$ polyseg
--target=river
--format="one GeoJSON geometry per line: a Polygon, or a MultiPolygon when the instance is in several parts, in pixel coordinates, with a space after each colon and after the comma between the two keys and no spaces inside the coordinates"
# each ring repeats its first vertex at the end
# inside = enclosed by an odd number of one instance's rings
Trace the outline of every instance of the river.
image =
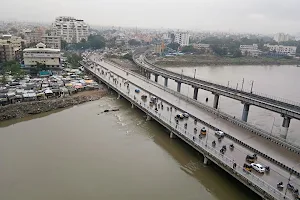
{"type": "MultiPolygon", "coordinates": [[[[298,85],[300,74],[300,68],[295,66],[203,66],[199,67],[171,67],[165,68],[171,71],[179,73],[196,78],[210,81],[232,87],[249,91],[251,90],[252,80],[253,82],[253,92],[266,94],[272,96],[283,99],[287,99],[296,102],[300,102],[300,91],[298,85]]],[[[283,118],[279,114],[253,106],[250,107],[248,122],[278,136],[284,131],[282,127],[283,118]]],[[[236,117],[241,118],[243,109],[243,104],[240,102],[226,97],[220,96],[219,109],[236,117]]],[[[300,145],[300,135],[298,134],[300,127],[300,121],[293,119],[292,118],[287,139],[291,142],[300,145]]],[[[213,95],[209,92],[203,90],[199,90],[198,97],[198,101],[212,106],[213,102],[213,95]],[[206,97],[208,97],[209,101],[205,102],[206,97]]],[[[183,94],[185,94],[192,98],[193,96],[193,88],[183,84],[181,90],[183,94]]],[[[176,90],[177,84],[175,81],[169,80],[168,84],[171,89],[176,90]]],[[[158,82],[163,85],[164,81],[162,77],[159,77],[158,82]]],[[[154,80],[154,75],[150,78],[154,80]]]]}
{"type": "Polygon", "coordinates": [[[202,165],[203,157],[178,139],[170,139],[164,128],[154,121],[146,121],[143,113],[136,109],[131,109],[130,104],[123,99],[117,100],[115,95],[111,95],[98,100],[67,109],[25,118],[21,120],[12,120],[0,123],[0,172],[1,176],[0,183],[0,199],[11,200],[19,199],[26,200],[63,200],[70,199],[74,200],[123,199],[166,199],[179,200],[183,199],[196,200],[248,200],[259,199],[258,197],[217,167],[212,165],[208,166],[202,165]],[[103,110],[117,107],[121,109],[117,112],[101,113],[103,110]]]}

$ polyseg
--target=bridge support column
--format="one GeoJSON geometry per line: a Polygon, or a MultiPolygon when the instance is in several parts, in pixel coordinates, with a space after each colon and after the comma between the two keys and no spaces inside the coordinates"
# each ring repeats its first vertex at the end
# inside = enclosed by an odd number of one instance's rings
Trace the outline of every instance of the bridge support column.
{"type": "Polygon", "coordinates": [[[120,99],[121,97],[121,96],[118,92],[118,96],[117,99],[120,99]]]}
{"type": "Polygon", "coordinates": [[[146,120],[146,121],[150,121],[151,119],[151,118],[148,114],[146,120]]]}
{"type": "Polygon", "coordinates": [[[154,74],[155,78],[155,82],[158,82],[158,75],[156,74],[154,74]]]}
{"type": "Polygon", "coordinates": [[[202,162],[206,165],[208,165],[210,161],[205,155],[204,157],[204,161],[202,162]]]}
{"type": "Polygon", "coordinates": [[[283,130],[280,135],[282,138],[286,139],[287,137],[289,127],[291,118],[287,116],[284,116],[283,125],[282,123],[283,130]]]}
{"type": "Polygon", "coordinates": [[[167,87],[168,87],[168,78],[167,77],[163,77],[165,78],[164,82],[164,86],[167,87]]]}
{"type": "Polygon", "coordinates": [[[177,138],[175,134],[171,131],[170,134],[170,138],[173,139],[177,138]]]}
{"type": "Polygon", "coordinates": [[[251,104],[244,103],[244,106],[242,116],[242,120],[246,122],[247,122],[248,116],[250,105],[251,104]]]}
{"type": "Polygon", "coordinates": [[[193,99],[197,100],[198,94],[198,92],[199,88],[195,87],[194,86],[194,90],[193,99]]]}
{"type": "Polygon", "coordinates": [[[149,79],[150,79],[151,75],[151,73],[147,72],[146,73],[146,78],[149,79]]]}
{"type": "Polygon", "coordinates": [[[213,108],[217,109],[218,108],[219,100],[219,95],[217,94],[215,94],[214,99],[213,108]]]}
{"type": "Polygon", "coordinates": [[[132,102],[131,104],[131,108],[135,108],[135,106],[132,102]]]}
{"type": "Polygon", "coordinates": [[[181,88],[181,82],[177,82],[177,92],[179,92],[180,94],[181,88]]]}

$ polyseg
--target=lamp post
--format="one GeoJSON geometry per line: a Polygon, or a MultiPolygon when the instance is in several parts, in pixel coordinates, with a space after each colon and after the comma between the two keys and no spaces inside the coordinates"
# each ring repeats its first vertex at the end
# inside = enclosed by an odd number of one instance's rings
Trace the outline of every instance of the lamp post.
{"type": "Polygon", "coordinates": [[[194,80],[195,78],[196,72],[196,68],[194,71],[194,80]]]}
{"type": "Polygon", "coordinates": [[[182,68],[181,75],[181,80],[183,75],[183,70],[182,68]]]}
{"type": "Polygon", "coordinates": [[[252,79],[251,84],[251,88],[250,92],[251,94],[253,90],[253,86],[254,82],[252,79]]]}
{"type": "Polygon", "coordinates": [[[242,84],[241,91],[243,91],[244,79],[243,77],[242,84]]]}
{"type": "MultiPolygon", "coordinates": [[[[289,175],[287,186],[290,182],[291,178],[293,169],[297,166],[300,165],[300,163],[297,164],[292,167],[291,173],[290,171],[290,177],[289,175]]],[[[287,188],[286,186],[284,197],[284,200],[286,198],[287,188]]]]}

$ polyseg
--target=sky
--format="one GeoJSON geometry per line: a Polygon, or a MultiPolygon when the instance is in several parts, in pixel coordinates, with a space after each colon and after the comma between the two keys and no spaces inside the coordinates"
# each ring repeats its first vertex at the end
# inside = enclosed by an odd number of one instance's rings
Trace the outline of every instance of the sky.
{"type": "Polygon", "coordinates": [[[18,20],[36,22],[52,22],[58,16],[70,16],[85,20],[89,25],[153,28],[165,28],[195,30],[212,31],[249,32],[268,34],[282,32],[291,34],[300,32],[300,0],[202,0],[4,0],[0,2],[0,20],[18,20]]]}

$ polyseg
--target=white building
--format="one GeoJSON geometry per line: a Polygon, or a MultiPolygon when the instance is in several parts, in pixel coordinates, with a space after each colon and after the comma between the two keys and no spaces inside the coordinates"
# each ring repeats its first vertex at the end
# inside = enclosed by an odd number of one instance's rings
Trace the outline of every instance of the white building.
{"type": "Polygon", "coordinates": [[[210,47],[210,45],[209,44],[195,43],[194,45],[193,43],[193,48],[198,49],[209,49],[210,47]]]}
{"type": "Polygon", "coordinates": [[[274,37],[273,39],[277,42],[282,42],[291,40],[295,40],[295,38],[287,34],[281,33],[277,33],[274,37]]]}
{"type": "Polygon", "coordinates": [[[240,50],[242,54],[242,55],[251,56],[258,56],[260,52],[258,49],[258,45],[256,44],[252,44],[254,45],[240,45],[240,50]]]}
{"type": "Polygon", "coordinates": [[[57,49],[61,49],[61,37],[59,36],[53,36],[45,35],[43,36],[42,37],[42,43],[44,43],[45,44],[47,48],[57,49]]]}
{"type": "Polygon", "coordinates": [[[174,42],[180,44],[180,46],[188,46],[189,44],[189,38],[190,36],[188,32],[177,32],[179,33],[175,33],[175,38],[174,42]]]}
{"type": "Polygon", "coordinates": [[[23,50],[23,54],[24,62],[25,67],[36,67],[38,63],[44,64],[49,68],[53,68],[53,67],[57,68],[61,66],[61,61],[60,57],[61,57],[59,49],[54,49],[46,48],[46,45],[42,43],[40,43],[36,45],[36,48],[28,48],[23,50]]]}
{"type": "Polygon", "coordinates": [[[277,45],[273,45],[265,44],[264,46],[268,47],[270,52],[274,52],[274,51],[279,54],[283,54],[291,56],[295,56],[297,48],[296,46],[289,46],[277,45]]]}
{"type": "Polygon", "coordinates": [[[61,36],[62,39],[69,43],[78,43],[83,39],[87,40],[89,35],[89,26],[82,20],[76,19],[72,17],[57,17],[52,25],[52,35],[57,36],[61,36]]]}

